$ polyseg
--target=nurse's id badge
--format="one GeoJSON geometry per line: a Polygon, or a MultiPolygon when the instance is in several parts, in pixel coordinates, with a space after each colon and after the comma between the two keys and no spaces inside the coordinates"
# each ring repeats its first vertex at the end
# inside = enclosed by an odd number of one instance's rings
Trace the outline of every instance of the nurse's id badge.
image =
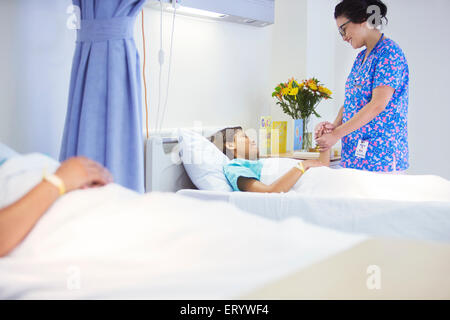
{"type": "Polygon", "coordinates": [[[355,154],[356,157],[361,158],[365,158],[369,142],[368,140],[359,140],[358,143],[355,154]]]}

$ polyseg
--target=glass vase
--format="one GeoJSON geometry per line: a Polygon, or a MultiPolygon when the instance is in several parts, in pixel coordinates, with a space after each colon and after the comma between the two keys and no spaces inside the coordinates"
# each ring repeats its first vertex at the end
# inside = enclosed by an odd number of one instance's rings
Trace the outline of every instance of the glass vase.
{"type": "Polygon", "coordinates": [[[306,118],[302,118],[303,124],[303,134],[302,147],[302,151],[307,152],[312,148],[312,133],[309,129],[310,116],[306,118]]]}

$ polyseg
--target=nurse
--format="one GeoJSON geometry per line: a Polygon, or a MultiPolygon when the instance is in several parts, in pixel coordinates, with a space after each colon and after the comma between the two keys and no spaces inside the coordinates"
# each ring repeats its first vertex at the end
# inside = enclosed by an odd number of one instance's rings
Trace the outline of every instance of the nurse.
{"type": "Polygon", "coordinates": [[[342,143],[342,167],[381,172],[401,172],[409,168],[409,159],[407,125],[409,70],[407,61],[403,52],[396,42],[388,38],[376,28],[382,19],[386,19],[387,7],[381,0],[344,0],[335,7],[335,17],[336,23],[343,40],[349,43],[355,50],[365,47],[357,56],[347,80],[345,87],[345,101],[333,123],[327,122],[320,123],[316,126],[315,133],[316,142],[321,151],[329,150],[340,138],[342,143]]]}

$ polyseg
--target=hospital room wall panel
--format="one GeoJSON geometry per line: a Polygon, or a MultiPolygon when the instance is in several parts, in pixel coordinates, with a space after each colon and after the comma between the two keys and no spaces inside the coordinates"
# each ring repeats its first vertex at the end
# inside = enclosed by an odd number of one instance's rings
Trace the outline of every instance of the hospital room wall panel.
{"type": "MultiPolygon", "coordinates": [[[[314,77],[318,79],[328,88],[333,92],[332,99],[326,100],[322,100],[317,107],[317,111],[321,116],[320,118],[316,117],[312,117],[310,128],[313,129],[318,122],[325,121],[334,121],[343,100],[343,91],[341,85],[337,86],[336,83],[335,64],[341,62],[336,60],[336,42],[341,40],[337,31],[334,15],[334,9],[338,1],[320,0],[308,0],[307,5],[307,44],[306,48],[307,54],[306,60],[307,78],[314,77]]],[[[340,142],[336,147],[340,147],[340,142]]]]}
{"type": "MultiPolygon", "coordinates": [[[[171,72],[169,98],[162,128],[191,127],[200,123],[204,126],[216,126],[232,124],[240,124],[247,128],[255,128],[265,103],[267,109],[271,92],[268,88],[271,48],[271,27],[259,28],[232,23],[211,21],[204,19],[182,16],[176,17],[171,72]]],[[[145,7],[145,29],[147,44],[147,65],[146,72],[149,96],[149,131],[156,129],[156,119],[158,112],[159,65],[157,57],[160,46],[160,11],[145,7]]],[[[172,25],[172,14],[163,13],[163,46],[165,53],[165,62],[163,66],[161,99],[160,106],[160,119],[165,101],[172,25]]],[[[139,15],[135,35],[138,50],[142,53],[141,16],[139,15]]]]}
{"type": "Polygon", "coordinates": [[[0,99],[1,103],[0,110],[0,141],[13,141],[14,135],[11,126],[13,118],[13,108],[10,107],[15,104],[15,98],[14,91],[15,81],[12,81],[13,68],[12,63],[14,57],[14,53],[12,49],[13,43],[13,35],[10,31],[10,26],[15,23],[15,19],[16,9],[13,1],[0,1],[0,35],[4,47],[0,51],[0,99]]]}
{"type": "Polygon", "coordinates": [[[75,37],[74,31],[67,28],[66,23],[69,16],[66,12],[71,0],[56,1],[50,0],[15,0],[13,1],[0,1],[0,27],[3,46],[1,52],[0,94],[2,101],[0,117],[0,141],[4,142],[20,152],[42,152],[57,158],[59,151],[67,104],[67,95],[69,86],[71,62],[73,54],[75,37]]]}
{"type": "MultiPolygon", "coordinates": [[[[278,83],[287,81],[288,78],[294,77],[300,80],[307,77],[307,38],[308,34],[307,29],[307,0],[275,0],[275,24],[271,26],[272,36],[272,50],[270,70],[270,82],[267,91],[271,93],[278,83]]],[[[267,97],[268,109],[264,109],[265,116],[269,111],[274,121],[291,121],[290,117],[284,114],[280,106],[276,105],[276,100],[269,95],[267,97]]],[[[292,149],[293,143],[293,131],[292,126],[288,125],[287,138],[287,150],[292,149]]]]}
{"type": "Polygon", "coordinates": [[[417,0],[408,1],[407,6],[402,6],[391,0],[387,2],[392,6],[390,26],[390,33],[394,39],[399,39],[399,43],[406,53],[410,69],[409,135],[411,168],[408,172],[416,174],[424,174],[428,173],[437,174],[450,180],[450,168],[449,164],[450,154],[450,134],[449,130],[450,104],[448,97],[448,87],[450,71],[450,63],[449,59],[450,53],[450,27],[448,23],[448,12],[450,12],[450,1],[444,0],[434,0],[425,2],[417,0]],[[408,9],[408,15],[403,14],[408,9]]]}

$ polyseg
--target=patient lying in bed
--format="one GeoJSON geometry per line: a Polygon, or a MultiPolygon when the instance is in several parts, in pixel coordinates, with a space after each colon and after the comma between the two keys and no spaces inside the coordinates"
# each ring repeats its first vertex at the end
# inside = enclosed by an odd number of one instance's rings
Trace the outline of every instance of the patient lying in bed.
{"type": "Polygon", "coordinates": [[[223,172],[234,191],[244,191],[270,193],[288,192],[292,190],[305,195],[328,197],[336,197],[376,199],[403,201],[450,201],[450,181],[433,175],[385,175],[377,173],[353,169],[332,169],[328,167],[330,156],[329,151],[321,152],[319,160],[311,160],[301,161],[290,159],[273,158],[258,160],[258,149],[256,143],[247,137],[240,127],[223,129],[214,135],[211,140],[222,152],[233,160],[223,166],[223,172]],[[222,147],[218,141],[225,141],[222,147]]]}
{"type": "Polygon", "coordinates": [[[323,166],[329,166],[330,151],[322,152],[318,160],[297,161],[295,166],[276,180],[269,184],[261,183],[261,174],[264,163],[260,160],[256,160],[259,155],[259,151],[256,142],[249,138],[239,126],[234,128],[226,128],[216,133],[211,139],[221,151],[234,159],[229,163],[224,166],[223,171],[227,179],[234,191],[242,191],[272,193],[287,192],[295,185],[302,175],[311,168],[323,166]]]}
{"type": "MultiPolygon", "coordinates": [[[[107,169],[95,162],[83,157],[76,157],[63,162],[56,171],[55,174],[44,175],[44,178],[19,199],[11,203],[7,200],[9,196],[6,184],[13,178],[7,173],[0,172],[0,182],[1,186],[0,199],[0,257],[9,253],[28,233],[42,216],[61,195],[75,190],[101,186],[105,185],[113,181],[112,176],[107,169]],[[9,204],[5,208],[2,202],[9,204]]],[[[6,146],[0,143],[0,169],[5,165],[4,163],[11,158],[17,158],[19,155],[6,146]]],[[[49,157],[46,161],[46,171],[51,163],[53,168],[56,162],[49,157]]],[[[33,170],[33,163],[28,163],[29,169],[33,170]]],[[[23,167],[20,171],[23,173],[26,171],[23,167]]],[[[40,170],[45,172],[45,167],[40,170]]]]}

